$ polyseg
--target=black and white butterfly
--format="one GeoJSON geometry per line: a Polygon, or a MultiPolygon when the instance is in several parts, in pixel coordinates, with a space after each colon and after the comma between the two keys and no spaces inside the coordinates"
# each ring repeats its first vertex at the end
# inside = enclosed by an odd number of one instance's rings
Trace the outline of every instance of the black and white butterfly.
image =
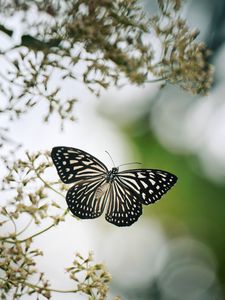
{"type": "Polygon", "coordinates": [[[73,183],[74,185],[67,191],[66,200],[70,211],[76,216],[82,219],[90,219],[99,217],[103,212],[106,206],[106,213],[105,217],[108,222],[118,226],[128,226],[136,222],[142,213],[142,204],[147,205],[153,203],[162,197],[177,181],[177,177],[169,172],[153,169],[132,169],[119,172],[119,167],[114,167],[109,171],[103,163],[93,156],[84,151],[70,147],[59,146],[52,149],[51,155],[60,178],[64,183],[68,184],[73,183]]]}

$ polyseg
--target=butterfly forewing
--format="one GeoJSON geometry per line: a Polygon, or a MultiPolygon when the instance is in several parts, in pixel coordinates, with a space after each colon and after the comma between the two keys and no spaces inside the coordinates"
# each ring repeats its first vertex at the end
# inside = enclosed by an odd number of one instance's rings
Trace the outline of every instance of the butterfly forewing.
{"type": "Polygon", "coordinates": [[[142,206],[140,202],[136,193],[129,187],[119,182],[116,177],[114,181],[111,185],[109,192],[107,212],[105,217],[107,221],[115,225],[120,226],[129,226],[135,222],[139,217],[142,213],[142,206]]]}
{"type": "Polygon", "coordinates": [[[159,199],[175,184],[177,180],[176,176],[166,171],[151,169],[139,169],[135,170],[131,170],[123,171],[118,173],[118,180],[125,185],[131,189],[138,195],[139,201],[143,204],[147,205],[153,203],[159,199]]]}
{"type": "Polygon", "coordinates": [[[89,154],[84,151],[70,147],[59,146],[53,148],[51,154],[53,161],[55,165],[60,178],[64,183],[73,183],[80,180],[84,180],[94,178],[99,178],[99,177],[103,178],[108,171],[105,165],[96,158],[89,154]]]}

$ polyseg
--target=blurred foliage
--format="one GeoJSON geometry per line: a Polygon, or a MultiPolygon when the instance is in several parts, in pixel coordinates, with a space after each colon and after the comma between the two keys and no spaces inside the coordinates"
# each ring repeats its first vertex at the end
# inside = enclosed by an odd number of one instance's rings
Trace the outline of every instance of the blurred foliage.
{"type": "Polygon", "coordinates": [[[205,94],[210,89],[212,82],[213,69],[211,65],[207,63],[207,57],[209,56],[210,52],[203,43],[198,43],[194,42],[200,31],[196,30],[190,31],[184,19],[183,20],[179,14],[180,6],[180,1],[175,1],[175,3],[168,1],[159,1],[160,16],[154,16],[151,20],[151,24],[159,38],[162,50],[162,59],[155,65],[155,69],[153,73],[159,77],[164,78],[171,84],[177,84],[185,90],[192,92],[194,94],[205,94]],[[172,9],[170,5],[174,5],[172,9]]]}
{"type": "Polygon", "coordinates": [[[6,35],[13,47],[7,49],[1,49],[0,56],[6,66],[0,73],[0,92],[5,102],[1,104],[0,113],[6,112],[11,119],[18,118],[38,104],[44,101],[47,105],[46,114],[43,118],[46,122],[53,113],[57,113],[61,121],[68,120],[74,120],[74,106],[76,98],[65,98],[62,93],[63,87],[60,83],[56,84],[52,79],[57,75],[64,82],[68,80],[80,81],[98,96],[101,88],[107,88],[111,85],[119,86],[128,82],[139,85],[153,81],[161,81],[176,84],[193,93],[205,94],[210,88],[212,81],[212,66],[207,63],[208,51],[202,43],[194,42],[199,32],[189,30],[185,20],[181,16],[181,0],[158,1],[158,14],[154,16],[147,16],[138,0],[95,0],[87,1],[83,0],[53,1],[2,0],[0,8],[1,23],[0,32],[6,35]],[[14,17],[18,18],[22,30],[20,43],[13,46],[13,36],[16,30],[11,24],[14,17]],[[156,38],[161,48],[155,50],[153,42],[156,38]]]}
{"type": "Polygon", "coordinates": [[[88,258],[84,258],[81,254],[77,253],[71,266],[67,267],[66,271],[73,282],[74,288],[70,290],[62,290],[52,288],[49,281],[45,278],[45,274],[37,269],[36,258],[45,254],[41,250],[34,248],[33,244],[35,237],[41,235],[65,220],[68,210],[64,210],[56,201],[50,200],[52,197],[50,191],[64,198],[63,192],[65,189],[65,185],[57,181],[50,181],[45,179],[47,170],[52,164],[49,160],[49,153],[37,153],[31,155],[27,153],[26,158],[17,160],[10,161],[7,157],[1,157],[1,162],[8,172],[1,183],[1,190],[3,195],[5,195],[5,199],[0,208],[0,227],[1,231],[0,242],[0,251],[1,255],[0,262],[1,276],[0,274],[1,299],[8,299],[9,294],[14,299],[20,299],[24,295],[41,295],[48,299],[52,297],[52,292],[63,293],[81,293],[86,294],[89,300],[105,300],[108,290],[108,284],[111,279],[103,264],[94,264],[92,254],[89,254],[88,258]],[[25,215],[28,224],[23,228],[19,230],[18,225],[25,215]],[[43,224],[43,220],[49,225],[41,229],[36,226],[32,226],[33,224],[39,225],[43,224]],[[33,234],[28,233],[31,226],[34,231],[33,234]]]}
{"type": "Polygon", "coordinates": [[[183,154],[179,155],[165,149],[157,140],[149,126],[149,115],[143,116],[134,122],[128,123],[121,128],[129,142],[131,147],[133,146],[136,152],[140,155],[140,159],[145,167],[160,169],[164,169],[170,171],[178,176],[178,182],[172,191],[164,196],[159,205],[154,205],[144,208],[145,215],[156,216],[160,219],[167,234],[171,239],[180,236],[190,235],[206,244],[212,249],[216,256],[218,261],[218,274],[221,282],[225,282],[225,258],[224,254],[225,244],[224,233],[225,235],[224,218],[225,204],[224,200],[225,196],[225,189],[224,185],[218,185],[205,178],[197,159],[193,156],[183,154]]]}

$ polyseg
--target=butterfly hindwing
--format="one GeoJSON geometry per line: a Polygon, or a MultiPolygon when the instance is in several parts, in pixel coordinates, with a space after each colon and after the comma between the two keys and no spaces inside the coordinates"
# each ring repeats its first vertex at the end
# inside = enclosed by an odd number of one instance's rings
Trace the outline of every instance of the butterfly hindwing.
{"type": "Polygon", "coordinates": [[[108,200],[108,205],[105,218],[109,222],[120,227],[125,226],[129,226],[138,220],[138,219],[142,213],[142,206],[140,202],[136,193],[130,188],[120,182],[116,178],[110,187],[109,195],[108,200]]]}
{"type": "Polygon", "coordinates": [[[123,171],[118,173],[118,179],[133,190],[137,194],[139,199],[141,203],[147,205],[153,203],[158,200],[175,184],[177,180],[176,176],[166,171],[159,170],[153,169],[139,169],[135,170],[131,170],[123,171]]]}
{"type": "Polygon", "coordinates": [[[84,151],[70,147],[60,146],[52,148],[51,156],[55,165],[60,178],[64,183],[72,183],[82,179],[89,179],[95,177],[101,177],[108,172],[106,166],[93,156],[84,151]]]}
{"type": "Polygon", "coordinates": [[[69,189],[66,196],[66,200],[69,208],[72,213],[76,216],[83,219],[90,219],[99,217],[102,213],[105,207],[106,195],[104,188],[105,184],[105,179],[101,179],[97,180],[88,180],[79,182],[69,189]]]}

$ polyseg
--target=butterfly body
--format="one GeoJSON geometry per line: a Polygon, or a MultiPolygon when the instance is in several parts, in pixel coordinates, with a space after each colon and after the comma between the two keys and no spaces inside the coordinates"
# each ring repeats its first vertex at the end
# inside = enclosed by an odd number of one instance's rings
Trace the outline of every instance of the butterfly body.
{"type": "Polygon", "coordinates": [[[70,147],[59,146],[52,149],[51,155],[61,180],[65,183],[71,183],[75,184],[67,191],[66,200],[70,211],[76,216],[82,219],[90,219],[99,217],[106,207],[106,220],[111,223],[118,226],[129,226],[135,222],[139,218],[142,213],[142,204],[147,205],[153,203],[162,197],[177,181],[177,177],[169,172],[155,169],[136,169],[120,171],[118,167],[114,167],[110,170],[100,161],[96,158],[88,153],[82,150],[70,147]]]}
{"type": "Polygon", "coordinates": [[[115,167],[113,168],[111,169],[113,170],[108,171],[106,178],[106,182],[108,183],[112,183],[117,174],[118,174],[119,168],[115,167]]]}

